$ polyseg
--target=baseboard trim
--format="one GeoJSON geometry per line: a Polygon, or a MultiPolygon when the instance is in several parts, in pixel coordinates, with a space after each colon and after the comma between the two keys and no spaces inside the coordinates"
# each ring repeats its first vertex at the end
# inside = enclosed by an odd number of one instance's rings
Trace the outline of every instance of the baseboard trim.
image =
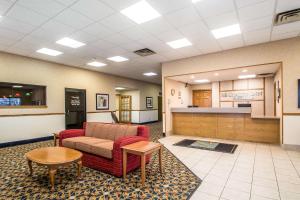
{"type": "Polygon", "coordinates": [[[139,123],[133,123],[131,124],[136,124],[141,125],[154,123],[159,122],[157,119],[156,121],[152,121],[139,123]]]}
{"type": "Polygon", "coordinates": [[[293,145],[287,144],[283,144],[281,145],[283,149],[287,150],[291,150],[300,151],[300,145],[293,145]]]}
{"type": "Polygon", "coordinates": [[[48,136],[44,137],[36,138],[26,140],[22,140],[10,142],[4,143],[0,143],[0,148],[11,147],[19,145],[22,145],[32,143],[44,141],[51,140],[53,140],[53,136],[48,136]]]}

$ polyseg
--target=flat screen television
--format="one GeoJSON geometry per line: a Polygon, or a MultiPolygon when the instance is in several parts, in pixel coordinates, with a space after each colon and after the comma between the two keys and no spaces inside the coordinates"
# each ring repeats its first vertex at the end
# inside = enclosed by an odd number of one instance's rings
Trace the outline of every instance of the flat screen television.
{"type": "Polygon", "coordinates": [[[21,104],[21,99],[19,98],[0,98],[0,106],[20,106],[21,104]]]}

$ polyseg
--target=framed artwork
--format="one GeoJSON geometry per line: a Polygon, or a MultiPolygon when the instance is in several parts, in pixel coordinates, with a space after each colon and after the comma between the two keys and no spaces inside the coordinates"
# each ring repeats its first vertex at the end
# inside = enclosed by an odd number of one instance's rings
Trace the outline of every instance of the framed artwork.
{"type": "Polygon", "coordinates": [[[153,97],[146,97],[146,108],[153,108],[153,97]]]}
{"type": "Polygon", "coordinates": [[[97,93],[96,96],[96,110],[109,110],[109,94],[103,94],[97,93]]]}

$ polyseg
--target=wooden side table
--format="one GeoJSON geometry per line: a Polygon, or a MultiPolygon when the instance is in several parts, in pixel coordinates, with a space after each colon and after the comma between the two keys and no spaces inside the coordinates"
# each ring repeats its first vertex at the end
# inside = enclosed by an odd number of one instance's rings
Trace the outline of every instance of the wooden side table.
{"type": "Polygon", "coordinates": [[[53,133],[54,142],[54,146],[57,146],[57,139],[59,139],[59,133],[53,133]]]}
{"type": "Polygon", "coordinates": [[[141,141],[131,144],[127,145],[122,147],[123,151],[123,178],[126,179],[127,163],[127,153],[128,153],[140,156],[141,158],[141,178],[142,186],[144,186],[145,182],[145,169],[146,155],[150,154],[156,151],[159,151],[159,159],[160,173],[163,173],[162,158],[162,149],[163,145],[159,143],[157,143],[146,141],[141,141]]]}

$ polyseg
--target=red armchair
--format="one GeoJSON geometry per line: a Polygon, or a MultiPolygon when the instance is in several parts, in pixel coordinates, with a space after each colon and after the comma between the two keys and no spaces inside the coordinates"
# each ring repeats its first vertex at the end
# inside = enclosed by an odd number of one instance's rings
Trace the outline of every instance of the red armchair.
{"type": "MultiPolygon", "coordinates": [[[[138,126],[136,135],[132,136],[126,136],[118,138],[113,141],[112,154],[112,159],[105,157],[82,151],[83,155],[82,160],[84,166],[95,169],[101,171],[109,173],[120,178],[123,174],[122,169],[122,146],[140,141],[145,141],[149,140],[149,128],[146,126],[138,126]]],[[[69,138],[79,137],[83,137],[87,135],[87,125],[85,124],[83,129],[75,129],[67,130],[60,132],[59,137],[59,145],[64,146],[62,140],[69,138]]],[[[127,160],[127,173],[139,167],[140,165],[140,160],[139,156],[131,155],[129,153],[127,160]]],[[[108,126],[132,126],[130,125],[125,125],[111,124],[108,126]]],[[[150,156],[146,158],[149,163],[150,156]]],[[[93,123],[96,124],[103,125],[103,123],[93,123]]]]}

